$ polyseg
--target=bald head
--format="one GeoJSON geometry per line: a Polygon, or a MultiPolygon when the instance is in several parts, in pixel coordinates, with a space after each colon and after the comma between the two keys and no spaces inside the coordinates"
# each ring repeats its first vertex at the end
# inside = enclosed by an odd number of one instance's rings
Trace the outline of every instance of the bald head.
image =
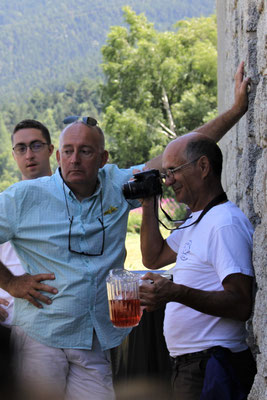
{"type": "Polygon", "coordinates": [[[108,159],[108,152],[104,148],[104,138],[103,133],[99,129],[80,122],[69,125],[61,134],[60,137],[60,147],[56,154],[62,177],[67,185],[73,192],[79,200],[81,200],[92,195],[96,189],[99,169],[105,165],[108,159]]]}
{"type": "Polygon", "coordinates": [[[164,153],[167,153],[172,152],[178,154],[186,159],[187,159],[187,153],[186,151],[188,144],[192,141],[204,139],[203,140],[208,137],[200,133],[195,132],[191,132],[189,133],[184,135],[176,138],[176,139],[170,142],[166,147],[164,153]]]}
{"type": "Polygon", "coordinates": [[[81,127],[84,130],[82,127],[84,127],[84,126],[88,128],[88,135],[93,135],[98,143],[99,146],[101,151],[104,151],[105,145],[105,141],[104,134],[100,127],[96,126],[90,126],[81,121],[77,121],[67,126],[61,133],[59,139],[59,146],[61,149],[63,141],[63,137],[65,136],[66,132],[70,130],[75,131],[78,133],[81,127]]]}
{"type": "Polygon", "coordinates": [[[191,132],[187,134],[177,138],[168,144],[163,154],[163,167],[165,158],[171,159],[171,163],[175,166],[175,161],[180,160],[183,162],[189,162],[197,159],[204,155],[208,158],[213,172],[216,177],[220,178],[222,169],[222,154],[220,149],[216,143],[211,139],[205,135],[201,133],[195,132],[191,132]]]}

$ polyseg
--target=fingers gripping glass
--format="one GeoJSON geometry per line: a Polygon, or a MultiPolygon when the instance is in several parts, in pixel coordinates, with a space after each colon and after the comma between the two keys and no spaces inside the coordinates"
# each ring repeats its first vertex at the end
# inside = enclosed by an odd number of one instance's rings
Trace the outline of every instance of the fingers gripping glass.
{"type": "Polygon", "coordinates": [[[97,120],[91,117],[73,116],[67,116],[63,121],[64,124],[69,124],[73,123],[77,121],[81,121],[82,122],[86,125],[90,127],[93,127],[97,125],[97,120]]]}
{"type": "Polygon", "coordinates": [[[87,256],[99,256],[103,255],[104,250],[105,238],[104,216],[103,210],[102,199],[102,190],[100,193],[100,198],[101,214],[101,218],[97,218],[97,219],[101,225],[102,231],[102,242],[101,251],[98,253],[93,253],[95,254],[84,252],[80,252],[72,249],[71,246],[71,230],[74,217],[75,216],[70,216],[70,214],[65,191],[65,186],[63,181],[63,189],[65,200],[66,207],[68,215],[69,223],[68,245],[68,250],[73,253],[82,255],[87,256]]]}
{"type": "Polygon", "coordinates": [[[38,141],[34,141],[27,145],[23,143],[17,145],[13,147],[13,151],[18,155],[22,155],[26,153],[28,147],[33,152],[39,152],[43,149],[45,145],[49,145],[49,144],[44,142],[38,141]]]}

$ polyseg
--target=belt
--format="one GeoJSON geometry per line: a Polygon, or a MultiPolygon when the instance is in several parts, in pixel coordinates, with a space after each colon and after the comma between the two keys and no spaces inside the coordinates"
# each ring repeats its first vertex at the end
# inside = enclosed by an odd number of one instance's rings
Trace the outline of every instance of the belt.
{"type": "Polygon", "coordinates": [[[189,353],[174,357],[170,357],[173,365],[176,366],[198,358],[205,357],[210,355],[217,350],[220,346],[215,346],[201,351],[190,353],[189,353]]]}

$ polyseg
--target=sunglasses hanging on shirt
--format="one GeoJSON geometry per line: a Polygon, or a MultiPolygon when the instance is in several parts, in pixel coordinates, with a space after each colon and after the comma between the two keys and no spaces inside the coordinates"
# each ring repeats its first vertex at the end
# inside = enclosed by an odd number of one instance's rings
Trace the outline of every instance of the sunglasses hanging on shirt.
{"type": "Polygon", "coordinates": [[[71,245],[72,239],[71,228],[72,230],[72,225],[74,217],[73,215],[71,216],[67,200],[67,198],[65,190],[65,183],[63,179],[62,177],[62,179],[63,190],[65,201],[66,209],[68,217],[69,223],[68,246],[68,250],[72,253],[85,256],[102,256],[104,252],[105,242],[105,235],[104,216],[102,198],[102,189],[100,192],[100,200],[101,214],[101,218],[98,217],[97,219],[100,224],[101,228],[102,236],[102,241],[101,250],[98,252],[93,253],[78,251],[73,249],[71,245]]]}

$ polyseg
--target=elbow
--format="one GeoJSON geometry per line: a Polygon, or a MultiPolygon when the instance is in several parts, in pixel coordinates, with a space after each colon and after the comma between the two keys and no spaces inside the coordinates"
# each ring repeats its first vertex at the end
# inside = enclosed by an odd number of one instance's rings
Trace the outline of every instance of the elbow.
{"type": "Polygon", "coordinates": [[[248,321],[251,316],[252,312],[252,304],[246,304],[248,305],[243,304],[241,305],[240,305],[237,311],[235,318],[236,319],[242,322],[244,322],[248,321]]]}
{"type": "Polygon", "coordinates": [[[248,321],[251,316],[252,312],[252,308],[250,307],[248,310],[243,312],[240,319],[243,323],[244,322],[248,321]]]}
{"type": "Polygon", "coordinates": [[[158,268],[153,261],[154,260],[149,260],[144,257],[142,257],[142,262],[145,267],[149,269],[156,269],[158,268]]]}

